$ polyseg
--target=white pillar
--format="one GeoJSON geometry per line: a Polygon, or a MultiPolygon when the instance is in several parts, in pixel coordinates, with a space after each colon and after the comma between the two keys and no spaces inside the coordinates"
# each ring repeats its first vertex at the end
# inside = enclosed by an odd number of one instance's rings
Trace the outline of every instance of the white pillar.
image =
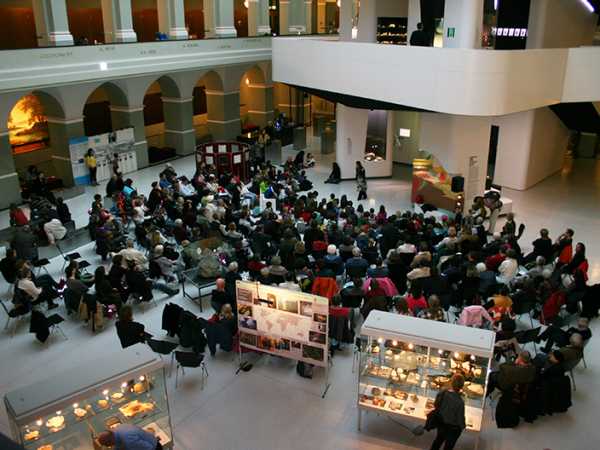
{"type": "Polygon", "coordinates": [[[306,32],[307,34],[311,34],[313,33],[312,26],[312,0],[306,0],[304,1],[305,5],[305,14],[306,32]]]}
{"type": "Polygon", "coordinates": [[[307,29],[306,22],[306,12],[304,4],[304,0],[290,0],[289,5],[289,27],[288,25],[289,34],[293,34],[306,33],[307,29]]]}
{"type": "Polygon", "coordinates": [[[132,42],[137,42],[137,35],[133,29],[131,0],[102,0],[101,3],[105,40],[106,43],[132,42]]]}
{"type": "Polygon", "coordinates": [[[259,0],[248,0],[248,10],[247,14],[248,18],[248,36],[255,36],[258,34],[259,10],[259,0]]]}
{"type": "Polygon", "coordinates": [[[234,4],[233,0],[215,0],[214,7],[214,13],[215,35],[218,37],[235,37],[238,35],[234,25],[234,4]]]}
{"type": "Polygon", "coordinates": [[[358,33],[357,41],[362,42],[375,43],[377,40],[377,23],[376,0],[361,0],[359,12],[358,33]]]}
{"type": "Polygon", "coordinates": [[[279,0],[279,33],[281,35],[289,35],[289,20],[290,0],[279,0]]]}
{"type": "Polygon", "coordinates": [[[445,2],[443,46],[446,48],[481,48],[481,39],[483,20],[484,0],[454,0],[445,2]]]}
{"type": "Polygon", "coordinates": [[[69,29],[67,13],[65,0],[34,0],[32,1],[36,31],[39,46],[45,47],[52,46],[64,46],[73,45],[74,41],[69,29]]]}
{"type": "Polygon", "coordinates": [[[258,0],[257,23],[257,34],[261,36],[264,35],[271,35],[272,31],[270,25],[269,6],[269,0],[258,0]]]}
{"type": "Polygon", "coordinates": [[[407,41],[410,40],[411,33],[417,30],[417,24],[421,22],[421,0],[409,0],[408,7],[408,13],[407,36],[407,41]]]}
{"type": "Polygon", "coordinates": [[[215,25],[214,8],[214,4],[215,0],[203,0],[204,27],[205,28],[204,33],[205,38],[210,38],[215,37],[215,25]]]}
{"type": "Polygon", "coordinates": [[[184,0],[157,0],[157,7],[159,27],[159,31],[167,35],[169,39],[176,40],[184,40],[188,39],[188,32],[185,25],[184,0]]]}
{"type": "MultiPolygon", "coordinates": [[[[354,0],[341,0],[340,11],[339,37],[340,41],[348,41],[352,40],[353,14],[354,0]]],[[[325,9],[326,5],[324,2],[323,6],[325,9]]],[[[325,12],[323,12],[323,16],[325,17],[325,12]]],[[[326,21],[324,18],[324,23],[326,21]]],[[[327,26],[326,22],[325,27],[327,26]]]]}

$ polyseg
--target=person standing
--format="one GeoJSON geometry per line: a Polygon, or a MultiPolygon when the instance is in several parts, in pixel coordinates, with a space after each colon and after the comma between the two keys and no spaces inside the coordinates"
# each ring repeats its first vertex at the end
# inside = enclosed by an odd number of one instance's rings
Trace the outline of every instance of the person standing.
{"type": "Polygon", "coordinates": [[[452,450],[454,447],[462,432],[466,428],[465,415],[465,405],[460,393],[464,385],[464,380],[463,376],[459,374],[454,374],[451,380],[451,388],[438,393],[435,400],[435,407],[439,414],[440,422],[437,427],[437,435],[431,446],[430,450],[439,450],[444,443],[444,450],[452,450]]]}
{"type": "Polygon", "coordinates": [[[90,184],[94,186],[98,186],[97,177],[97,162],[93,148],[89,148],[86,155],[84,159],[90,174],[90,184]]]}
{"type": "Polygon", "coordinates": [[[413,31],[410,38],[410,46],[430,46],[430,40],[429,35],[423,30],[423,25],[420,21],[417,25],[417,30],[413,31]]]}
{"type": "Polygon", "coordinates": [[[356,161],[356,174],[357,188],[359,192],[358,201],[360,201],[367,198],[367,185],[366,174],[365,170],[360,161],[356,161]]]}

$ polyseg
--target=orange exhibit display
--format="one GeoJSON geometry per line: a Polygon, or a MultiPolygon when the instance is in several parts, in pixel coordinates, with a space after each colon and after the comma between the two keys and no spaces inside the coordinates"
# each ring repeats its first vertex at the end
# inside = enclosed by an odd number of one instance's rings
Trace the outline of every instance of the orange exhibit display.
{"type": "Polygon", "coordinates": [[[430,155],[425,158],[417,158],[413,160],[413,168],[411,202],[422,205],[427,204],[435,206],[437,208],[452,212],[462,206],[463,192],[452,192],[452,178],[436,158],[430,155]]]}

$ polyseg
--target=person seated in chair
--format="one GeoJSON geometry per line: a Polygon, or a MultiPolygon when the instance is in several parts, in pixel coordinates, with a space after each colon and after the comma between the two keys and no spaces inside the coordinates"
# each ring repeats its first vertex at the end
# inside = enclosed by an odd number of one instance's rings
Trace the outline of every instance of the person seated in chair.
{"type": "Polygon", "coordinates": [[[5,280],[9,284],[15,284],[17,277],[17,255],[16,250],[12,248],[8,248],[6,252],[6,256],[0,262],[0,270],[5,280]]]}
{"type": "Polygon", "coordinates": [[[113,288],[106,274],[105,266],[100,266],[96,268],[94,274],[96,298],[99,303],[106,306],[111,305],[115,305],[118,311],[121,308],[122,304],[121,298],[117,289],[113,288]]]}
{"type": "Polygon", "coordinates": [[[564,364],[567,366],[580,360],[583,356],[583,339],[581,334],[575,333],[570,336],[568,345],[562,347],[558,350],[563,356],[564,360],[564,364]]]}
{"type": "Polygon", "coordinates": [[[224,304],[221,309],[217,317],[217,323],[223,325],[226,330],[230,333],[233,338],[237,332],[237,320],[233,312],[232,306],[229,304],[224,304]]]}
{"type": "Polygon", "coordinates": [[[500,389],[503,392],[510,392],[514,386],[532,383],[535,379],[536,375],[536,369],[532,362],[531,356],[528,351],[521,351],[518,355],[514,362],[507,362],[500,364],[499,369],[490,373],[487,395],[491,395],[496,388],[500,389]]]}
{"type": "Polygon", "coordinates": [[[119,311],[119,316],[116,323],[117,333],[123,348],[126,348],[137,343],[144,343],[149,338],[153,336],[145,332],[145,326],[138,322],[133,321],[133,315],[132,308],[126,304],[119,311]]]}
{"type": "Polygon", "coordinates": [[[587,342],[591,338],[592,334],[591,330],[589,327],[589,319],[584,317],[579,317],[576,327],[571,327],[565,331],[555,325],[551,325],[537,337],[536,342],[547,341],[542,351],[548,353],[552,350],[553,346],[564,347],[570,343],[570,339],[572,335],[577,334],[581,335],[583,343],[587,342]]]}
{"type": "Polygon", "coordinates": [[[63,225],[69,222],[71,222],[72,219],[70,211],[67,204],[65,203],[64,202],[62,197],[58,197],[57,200],[57,204],[56,206],[58,217],[60,221],[63,225]]]}
{"type": "MultiPolygon", "coordinates": [[[[72,295],[71,302],[73,303],[70,305],[67,304],[67,297],[65,294],[65,304],[67,307],[68,312],[77,311],[77,307],[78,307],[85,294],[90,288],[78,278],[78,266],[75,264],[70,264],[66,270],[67,281],[66,282],[67,289],[69,289],[72,295]]],[[[75,259],[72,261],[76,263],[75,259]]]]}
{"type": "Polygon", "coordinates": [[[53,309],[59,306],[52,300],[58,297],[58,292],[53,288],[49,286],[39,286],[34,282],[32,273],[28,266],[24,266],[19,272],[18,277],[17,288],[21,290],[31,298],[31,302],[34,304],[46,302],[48,309],[53,309]]]}

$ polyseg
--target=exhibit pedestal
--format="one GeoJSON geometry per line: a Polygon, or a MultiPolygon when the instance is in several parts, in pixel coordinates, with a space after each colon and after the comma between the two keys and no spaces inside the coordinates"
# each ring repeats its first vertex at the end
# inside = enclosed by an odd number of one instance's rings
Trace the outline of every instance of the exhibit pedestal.
{"type": "Polygon", "coordinates": [[[306,128],[302,127],[297,127],[295,128],[294,129],[294,135],[293,142],[294,150],[302,150],[306,149],[306,128]]]}

